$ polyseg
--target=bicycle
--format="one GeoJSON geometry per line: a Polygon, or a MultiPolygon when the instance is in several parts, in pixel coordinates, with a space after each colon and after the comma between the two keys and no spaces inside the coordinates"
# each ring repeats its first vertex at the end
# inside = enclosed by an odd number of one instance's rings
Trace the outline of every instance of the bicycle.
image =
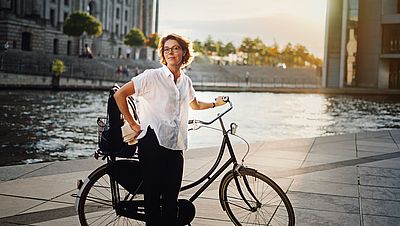
{"type": "MultiPolygon", "coordinates": [[[[221,146],[217,157],[211,168],[200,179],[182,187],[181,192],[203,184],[188,200],[179,199],[179,215],[178,220],[180,225],[189,225],[195,215],[195,209],[193,202],[228,168],[233,165],[232,169],[227,172],[222,178],[219,187],[219,200],[222,208],[227,214],[230,220],[236,225],[295,225],[295,214],[290,201],[286,194],[273,180],[256,170],[243,165],[244,160],[249,151],[249,144],[242,138],[236,135],[237,124],[231,122],[229,130],[225,128],[222,118],[228,112],[233,109],[233,105],[229,98],[224,99],[231,106],[223,112],[218,114],[213,120],[206,122],[199,120],[189,120],[189,124],[193,125],[193,129],[198,129],[202,127],[206,127],[219,120],[223,137],[221,146]],[[248,148],[240,164],[237,160],[230,139],[230,135],[236,136],[244,140],[248,148]],[[231,157],[223,165],[218,168],[220,164],[226,149],[231,157]]],[[[81,225],[126,225],[144,225],[144,207],[142,183],[137,159],[129,160],[123,159],[118,161],[114,156],[105,154],[102,159],[107,159],[107,163],[94,170],[85,181],[78,183],[79,192],[76,197],[76,207],[81,225]],[[135,177],[127,179],[123,172],[129,170],[132,175],[132,168],[137,170],[135,177]]]]}

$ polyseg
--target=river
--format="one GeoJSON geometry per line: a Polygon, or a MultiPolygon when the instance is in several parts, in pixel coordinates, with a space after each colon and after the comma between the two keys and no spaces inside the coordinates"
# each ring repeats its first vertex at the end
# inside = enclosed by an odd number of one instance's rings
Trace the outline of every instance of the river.
{"type": "MultiPolygon", "coordinates": [[[[239,125],[238,134],[250,142],[280,140],[352,133],[363,131],[373,131],[400,128],[400,100],[399,96],[351,95],[294,94],[254,93],[246,92],[240,93],[197,92],[197,98],[206,101],[212,101],[217,95],[229,95],[234,105],[234,109],[223,118],[226,123],[234,122],[239,125]]],[[[1,107],[0,134],[0,165],[10,165],[73,159],[86,158],[94,153],[97,147],[96,120],[98,116],[104,116],[106,112],[107,91],[67,91],[63,92],[22,90],[2,90],[0,94],[1,107]]],[[[222,137],[217,131],[206,129],[189,132],[189,147],[194,148],[214,146],[218,146],[222,137]]],[[[222,108],[199,111],[190,111],[190,117],[207,121],[213,118],[222,108]]],[[[218,128],[220,124],[216,123],[212,125],[218,128]]],[[[241,142],[238,138],[232,142],[241,142]]]]}

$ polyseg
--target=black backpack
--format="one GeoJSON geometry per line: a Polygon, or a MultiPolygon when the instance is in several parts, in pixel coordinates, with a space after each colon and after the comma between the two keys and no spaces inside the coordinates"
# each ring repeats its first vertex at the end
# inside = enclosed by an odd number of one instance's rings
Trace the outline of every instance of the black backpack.
{"type": "MultiPolygon", "coordinates": [[[[98,140],[99,150],[102,154],[114,156],[114,157],[131,158],[136,156],[137,144],[133,145],[129,145],[123,141],[121,126],[122,128],[124,121],[123,116],[120,111],[117,105],[113,95],[120,88],[116,83],[110,90],[107,105],[107,117],[99,117],[97,121],[98,127],[98,140]]],[[[136,110],[136,108],[133,97],[128,97],[128,105],[131,109],[135,120],[138,120],[138,116],[136,110]]]]}

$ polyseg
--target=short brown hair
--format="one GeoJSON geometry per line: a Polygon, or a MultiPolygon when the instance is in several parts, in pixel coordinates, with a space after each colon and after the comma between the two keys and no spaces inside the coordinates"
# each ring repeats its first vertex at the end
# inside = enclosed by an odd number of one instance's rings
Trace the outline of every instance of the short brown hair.
{"type": "Polygon", "coordinates": [[[192,42],[188,39],[185,37],[175,34],[169,34],[169,35],[162,37],[158,45],[158,52],[160,59],[160,63],[164,65],[167,65],[163,52],[164,46],[166,41],[170,40],[174,40],[178,42],[183,51],[182,64],[181,68],[182,67],[184,67],[188,65],[192,62],[193,58],[193,53],[192,42]]]}

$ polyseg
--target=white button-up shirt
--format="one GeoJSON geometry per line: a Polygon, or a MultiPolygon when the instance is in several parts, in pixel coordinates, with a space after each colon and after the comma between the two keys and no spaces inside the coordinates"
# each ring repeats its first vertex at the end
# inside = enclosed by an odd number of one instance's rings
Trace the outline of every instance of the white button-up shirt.
{"type": "Polygon", "coordinates": [[[149,69],[132,79],[135,89],[135,95],[138,101],[138,114],[143,132],[138,137],[138,139],[143,138],[147,131],[148,125],[154,130],[159,142],[161,146],[175,150],[187,150],[187,140],[188,118],[189,105],[195,96],[195,91],[193,87],[191,79],[181,71],[181,75],[177,80],[175,84],[173,75],[165,64],[163,67],[156,69],[149,69]]]}

